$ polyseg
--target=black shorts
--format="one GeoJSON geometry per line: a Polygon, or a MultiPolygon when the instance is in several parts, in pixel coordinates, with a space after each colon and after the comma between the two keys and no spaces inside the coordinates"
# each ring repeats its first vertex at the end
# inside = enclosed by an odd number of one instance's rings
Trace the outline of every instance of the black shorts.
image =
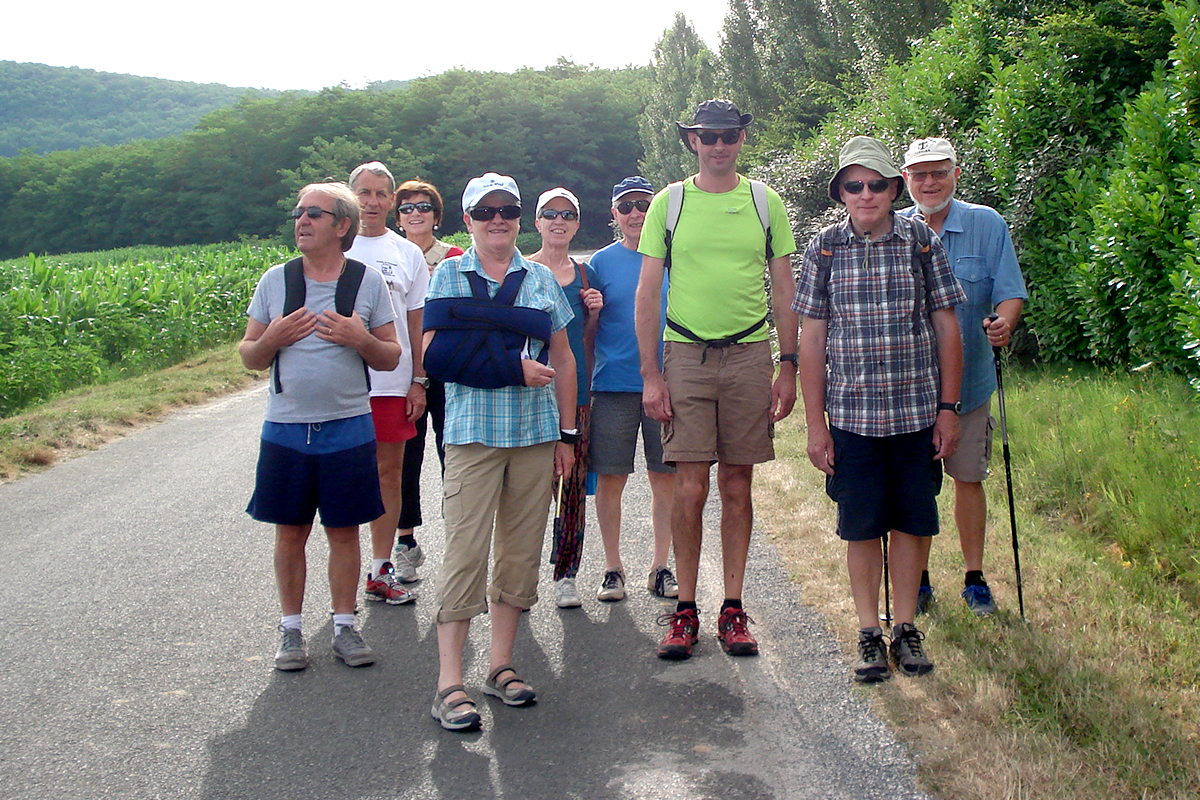
{"type": "Polygon", "coordinates": [[[868,437],[833,428],[835,474],[826,478],[826,492],[838,505],[838,536],[845,541],[863,541],[881,538],[888,531],[894,530],[917,536],[932,536],[938,533],[938,514],[936,500],[942,481],[942,463],[933,458],[934,452],[931,427],[916,432],[885,437],[868,437]]]}

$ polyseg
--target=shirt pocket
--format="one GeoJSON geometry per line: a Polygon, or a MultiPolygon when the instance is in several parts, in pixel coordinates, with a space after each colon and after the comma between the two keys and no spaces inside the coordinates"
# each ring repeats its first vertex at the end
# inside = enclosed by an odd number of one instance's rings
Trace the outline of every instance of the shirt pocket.
{"type": "Polygon", "coordinates": [[[986,306],[990,307],[992,291],[994,281],[988,268],[986,259],[981,256],[971,255],[956,258],[953,268],[954,273],[967,296],[967,304],[975,306],[986,306]]]}

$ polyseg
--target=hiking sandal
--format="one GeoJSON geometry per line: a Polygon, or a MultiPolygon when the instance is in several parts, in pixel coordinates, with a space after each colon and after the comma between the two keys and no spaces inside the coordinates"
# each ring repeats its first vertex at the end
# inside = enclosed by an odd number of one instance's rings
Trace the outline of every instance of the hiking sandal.
{"type": "Polygon", "coordinates": [[[514,707],[528,706],[536,701],[536,694],[522,678],[518,677],[512,665],[502,665],[491,672],[485,682],[483,693],[498,698],[506,705],[514,707]],[[498,676],[505,672],[511,673],[507,679],[497,680],[498,676]],[[511,685],[515,683],[524,683],[525,687],[518,689],[511,685]]]}
{"type": "Polygon", "coordinates": [[[454,731],[469,730],[480,727],[481,719],[474,702],[469,696],[453,701],[447,701],[448,696],[459,691],[466,693],[466,688],[458,683],[436,693],[434,704],[431,710],[431,716],[438,721],[444,729],[454,731]],[[469,705],[471,710],[460,710],[463,705],[469,705]]]}

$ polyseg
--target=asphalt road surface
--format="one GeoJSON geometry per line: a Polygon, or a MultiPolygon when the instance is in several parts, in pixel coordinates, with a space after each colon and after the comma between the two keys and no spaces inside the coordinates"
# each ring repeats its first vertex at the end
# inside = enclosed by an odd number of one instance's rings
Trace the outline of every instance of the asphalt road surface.
{"type": "Polygon", "coordinates": [[[536,707],[513,710],[480,693],[487,662],[487,617],[475,621],[466,653],[468,683],[484,717],[481,733],[446,733],[429,717],[436,679],[436,635],[431,615],[441,554],[440,485],[432,444],[426,461],[425,524],[418,535],[428,555],[416,603],[398,607],[364,602],[360,628],[380,657],[372,668],[348,669],[331,655],[324,538],[316,531],[310,544],[306,623],[312,666],[297,674],[273,670],[278,610],[271,563],[272,529],[246,516],[266,387],[254,389],[184,413],[96,452],[0,488],[0,604],[4,641],[0,660],[0,798],[475,798],[625,800],[732,798],[917,798],[912,759],[851,689],[848,668],[823,618],[802,604],[803,588],[790,583],[776,553],[759,531],[752,546],[746,600],[763,655],[736,660],[723,654],[714,636],[715,614],[721,599],[716,499],[709,502],[700,594],[702,636],[695,655],[686,662],[663,662],[653,653],[663,631],[655,618],[673,608],[644,591],[650,548],[648,496],[644,478],[633,477],[626,493],[623,554],[631,582],[626,601],[607,605],[594,600],[604,561],[594,518],[590,518],[580,584],[584,607],[563,612],[554,607],[550,568],[543,569],[542,602],[523,618],[515,662],[540,695],[536,707]]]}

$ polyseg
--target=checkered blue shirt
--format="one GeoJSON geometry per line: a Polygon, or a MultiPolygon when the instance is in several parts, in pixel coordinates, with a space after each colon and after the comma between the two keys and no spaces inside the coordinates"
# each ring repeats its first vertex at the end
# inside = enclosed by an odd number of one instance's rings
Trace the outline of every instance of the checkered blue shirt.
{"type": "MultiPolygon", "coordinates": [[[[818,285],[820,234],[806,248],[792,309],[804,317],[828,320],[826,411],[831,426],[864,436],[881,437],[917,431],[935,424],[940,387],[935,334],[928,313],[921,316],[914,332],[913,314],[916,297],[915,269],[920,269],[913,256],[915,235],[910,220],[895,215],[892,234],[872,243],[855,235],[848,219],[838,226],[833,261],[827,285],[818,285]]],[[[926,288],[926,313],[952,307],[967,300],[953,273],[940,239],[932,237],[931,283],[926,288]]]]}
{"type": "MultiPolygon", "coordinates": [[[[494,447],[519,447],[560,440],[559,416],[552,384],[546,387],[511,386],[494,389],[481,389],[454,383],[446,383],[445,444],[460,445],[478,443],[494,447]]],[[[507,273],[524,267],[528,272],[516,297],[515,305],[543,310],[551,314],[553,332],[561,331],[573,317],[567,298],[550,270],[542,265],[527,260],[519,252],[515,252],[507,273]]],[[[485,278],[490,296],[495,295],[501,285],[486,275],[472,246],[462,256],[447,258],[436,269],[430,281],[427,301],[447,297],[471,297],[472,292],[467,275],[473,271],[485,278]]],[[[541,344],[533,341],[530,347],[532,357],[540,354],[541,344]]]]}

